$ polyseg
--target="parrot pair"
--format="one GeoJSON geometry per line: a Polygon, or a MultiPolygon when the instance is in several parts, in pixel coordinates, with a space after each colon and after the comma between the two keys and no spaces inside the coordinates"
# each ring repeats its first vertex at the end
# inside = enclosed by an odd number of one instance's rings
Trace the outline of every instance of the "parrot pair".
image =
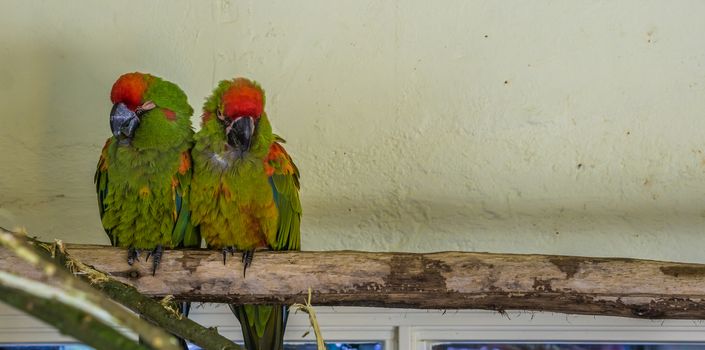
{"type": "MultiPolygon", "coordinates": [[[[152,75],[140,73],[128,73],[120,77],[113,85],[110,96],[113,105],[110,115],[111,136],[103,147],[94,178],[102,223],[112,245],[127,248],[127,263],[132,264],[146,251],[146,261],[152,256],[152,274],[156,272],[165,248],[200,247],[202,236],[209,249],[223,250],[224,263],[227,252],[242,251],[246,270],[256,249],[299,250],[301,207],[299,196],[299,172],[282,145],[283,139],[272,133],[272,127],[264,111],[265,97],[263,89],[256,83],[244,78],[221,81],[203,106],[201,130],[194,134],[190,120],[193,110],[188,104],[186,95],[177,85],[152,75]]],[[[288,312],[286,305],[230,305],[231,309],[241,324],[246,347],[251,350],[281,350],[288,312]]],[[[183,303],[181,313],[188,314],[189,304],[183,303]]]]}

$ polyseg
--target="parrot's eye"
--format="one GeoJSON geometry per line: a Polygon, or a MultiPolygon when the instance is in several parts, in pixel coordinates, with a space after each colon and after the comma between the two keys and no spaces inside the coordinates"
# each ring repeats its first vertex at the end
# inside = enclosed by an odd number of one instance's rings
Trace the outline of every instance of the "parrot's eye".
{"type": "Polygon", "coordinates": [[[216,115],[218,119],[221,123],[225,124],[227,123],[225,119],[226,119],[224,115],[222,113],[220,109],[219,108],[216,112],[216,115]]]}
{"type": "Polygon", "coordinates": [[[157,106],[151,101],[147,101],[140,106],[139,106],[135,109],[135,113],[137,117],[141,117],[147,112],[155,108],[157,106]]]}
{"type": "Polygon", "coordinates": [[[220,109],[219,108],[216,112],[216,115],[218,120],[223,127],[227,128],[232,124],[232,120],[224,115],[220,109]]]}

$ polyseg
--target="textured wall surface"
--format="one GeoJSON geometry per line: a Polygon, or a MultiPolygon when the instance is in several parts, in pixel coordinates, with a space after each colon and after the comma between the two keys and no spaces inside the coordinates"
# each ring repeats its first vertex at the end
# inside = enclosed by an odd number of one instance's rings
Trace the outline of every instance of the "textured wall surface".
{"type": "Polygon", "coordinates": [[[23,225],[43,239],[60,238],[73,242],[108,243],[99,223],[92,178],[99,151],[108,134],[109,88],[117,76],[128,71],[147,71],[181,84],[197,111],[218,80],[243,75],[259,80],[268,92],[268,114],[303,172],[303,247],[310,250],[341,249],[416,251],[461,250],[618,256],[705,262],[705,44],[705,1],[442,1],[228,1],[47,1],[0,1],[0,226],[23,225]]]}

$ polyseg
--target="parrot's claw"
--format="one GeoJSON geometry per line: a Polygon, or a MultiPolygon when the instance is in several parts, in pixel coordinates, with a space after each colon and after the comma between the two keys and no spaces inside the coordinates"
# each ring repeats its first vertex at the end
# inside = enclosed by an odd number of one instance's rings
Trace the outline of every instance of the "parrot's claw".
{"type": "Polygon", "coordinates": [[[154,249],[154,250],[148,252],[146,256],[145,261],[148,261],[151,255],[153,257],[152,268],[152,275],[154,276],[156,273],[157,268],[160,264],[163,252],[163,248],[162,245],[157,245],[154,249]]]}
{"type": "Polygon", "coordinates": [[[235,247],[231,246],[230,247],[226,247],[222,249],[223,259],[223,263],[225,266],[226,262],[227,253],[230,253],[231,256],[233,256],[236,250],[235,247]]]}
{"type": "Polygon", "coordinates": [[[255,250],[253,249],[249,250],[246,250],[243,252],[242,261],[244,265],[243,273],[243,277],[245,277],[246,271],[247,269],[251,264],[254,256],[255,250]]]}
{"type": "Polygon", "coordinates": [[[128,248],[127,262],[129,265],[133,265],[135,261],[139,261],[139,258],[140,250],[133,247],[129,247],[131,248],[128,248]]]}

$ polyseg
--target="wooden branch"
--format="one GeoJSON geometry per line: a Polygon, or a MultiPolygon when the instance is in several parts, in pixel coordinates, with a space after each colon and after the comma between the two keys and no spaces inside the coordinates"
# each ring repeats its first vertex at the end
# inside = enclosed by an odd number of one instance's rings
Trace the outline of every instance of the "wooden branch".
{"type": "MultiPolygon", "coordinates": [[[[35,281],[46,282],[61,293],[54,293],[53,297],[59,301],[76,308],[81,307],[81,311],[101,320],[105,319],[128,327],[133,331],[141,336],[151,348],[165,350],[179,350],[180,346],[176,338],[163,330],[154,326],[134,315],[64,269],[51,259],[43,255],[39,248],[28,243],[23,235],[0,228],[0,244],[6,251],[10,251],[20,265],[31,266],[38,274],[14,274],[20,276],[27,282],[9,285],[5,282],[11,279],[4,279],[3,284],[7,287],[15,288],[26,287],[25,291],[42,292],[42,288],[33,288],[29,284],[35,281]],[[67,298],[63,299],[56,297],[62,295],[67,298]]],[[[11,268],[3,268],[2,275],[9,277],[14,276],[11,268]]]]}
{"type": "MultiPolygon", "coordinates": [[[[156,325],[193,343],[204,349],[238,350],[243,348],[222,336],[214,328],[206,328],[191,320],[184,317],[175,309],[176,305],[170,305],[168,310],[163,304],[138,292],[134,287],[116,280],[72,257],[66,250],[64,244],[60,241],[54,244],[49,244],[30,240],[32,246],[24,243],[25,253],[34,253],[35,260],[40,261],[44,258],[52,258],[47,263],[56,263],[55,267],[66,266],[73,274],[63,273],[73,282],[77,276],[115,301],[145,317],[156,325]]],[[[0,228],[0,241],[17,239],[18,234],[0,228]]],[[[13,253],[27,262],[29,256],[23,256],[14,248],[13,253]]],[[[36,288],[30,289],[36,292],[40,290],[52,289],[54,287],[48,285],[44,288],[36,288]]],[[[0,269],[0,285],[3,275],[15,276],[0,269]]],[[[40,283],[33,280],[26,280],[23,285],[30,285],[40,283]]],[[[100,308],[94,307],[87,311],[100,308]]],[[[67,284],[64,280],[63,287],[67,284]]],[[[114,324],[117,320],[111,320],[114,324]]],[[[22,243],[18,239],[17,243],[22,243]]],[[[0,300],[4,299],[0,295],[0,300]]]]}
{"type": "Polygon", "coordinates": [[[90,346],[107,350],[148,350],[148,348],[137,343],[111,327],[79,310],[53,299],[36,298],[38,297],[18,289],[0,286],[0,300],[43,321],[53,325],[63,334],[70,336],[90,346]]]}
{"type": "Polygon", "coordinates": [[[181,315],[175,310],[167,312],[163,304],[140,293],[134,287],[111,278],[74,258],[66,252],[62,244],[62,249],[55,253],[60,260],[71,261],[79,277],[115,301],[145,317],[157,325],[204,349],[233,350],[239,350],[244,349],[221,335],[213,328],[206,328],[188,318],[181,315]],[[106,277],[94,278],[99,275],[106,277]]]}
{"type": "MultiPolygon", "coordinates": [[[[440,309],[488,309],[501,311],[513,309],[648,318],[705,319],[705,265],[616,258],[602,258],[449,252],[426,254],[355,252],[349,251],[311,252],[257,252],[245,279],[239,256],[229,257],[225,266],[220,252],[201,250],[174,250],[166,252],[156,276],[151,275],[149,262],[127,266],[125,250],[104,246],[68,245],[68,249],[74,257],[136,287],[140,292],[153,297],[172,295],[181,300],[238,303],[292,303],[304,301],[310,287],[313,291],[312,304],[440,309]]],[[[0,250],[0,268],[19,274],[33,274],[38,272],[23,268],[8,252],[0,250]]]]}

